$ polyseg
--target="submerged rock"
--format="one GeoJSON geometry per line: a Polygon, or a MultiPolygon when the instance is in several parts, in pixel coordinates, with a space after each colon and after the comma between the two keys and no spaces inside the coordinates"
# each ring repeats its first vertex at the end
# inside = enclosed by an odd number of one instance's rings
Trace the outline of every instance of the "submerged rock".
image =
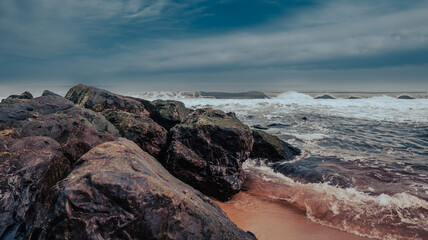
{"type": "Polygon", "coordinates": [[[192,110],[185,107],[184,103],[179,101],[169,100],[156,100],[152,102],[155,109],[155,111],[152,117],[156,122],[168,130],[185,119],[192,111],[192,110]]]}
{"type": "Polygon", "coordinates": [[[277,137],[269,134],[263,131],[257,130],[253,130],[254,143],[253,148],[250,157],[253,158],[266,158],[272,161],[287,160],[291,159],[297,155],[301,154],[300,150],[281,140],[277,137]]]}
{"type": "Polygon", "coordinates": [[[153,120],[149,118],[141,116],[137,114],[128,113],[123,111],[106,110],[101,113],[106,117],[106,119],[109,121],[119,130],[121,136],[126,138],[136,143],[145,151],[146,151],[154,157],[159,158],[162,150],[166,147],[167,137],[167,131],[153,120]]]}
{"type": "Polygon", "coordinates": [[[254,125],[250,126],[255,129],[266,130],[269,128],[267,127],[265,127],[259,124],[254,125]]]}
{"type": "Polygon", "coordinates": [[[285,128],[290,126],[290,125],[278,123],[275,123],[267,125],[268,128],[285,128]]]}
{"type": "Polygon", "coordinates": [[[251,234],[243,232],[232,223],[215,203],[197,191],[172,176],[151,156],[139,148],[135,143],[122,138],[117,141],[105,143],[94,148],[82,157],[73,171],[63,180],[57,184],[53,191],[56,201],[55,208],[47,220],[32,233],[32,237],[36,239],[181,239],[256,239],[251,234]]]}
{"type": "Polygon", "coordinates": [[[25,102],[5,105],[0,106],[0,127],[5,124],[13,122],[30,118],[36,118],[40,116],[49,114],[54,113],[58,111],[69,109],[75,106],[72,102],[62,97],[58,96],[45,96],[32,99],[25,102]]]}
{"type": "Polygon", "coordinates": [[[171,143],[167,153],[168,154],[165,165],[170,172],[175,176],[199,190],[207,194],[222,200],[226,200],[241,189],[245,177],[242,168],[242,163],[249,157],[254,140],[250,128],[239,121],[233,113],[225,113],[219,110],[207,109],[198,109],[187,117],[182,123],[177,125],[170,130],[171,139],[171,143]]]}
{"type": "Polygon", "coordinates": [[[350,97],[347,98],[349,99],[361,99],[361,97],[354,96],[350,96],[350,97]]]}
{"type": "Polygon", "coordinates": [[[81,107],[87,108],[97,112],[101,112],[107,109],[120,110],[132,113],[136,113],[145,116],[149,116],[149,113],[141,102],[131,97],[127,97],[112,93],[106,90],[79,84],[70,89],[66,94],[66,98],[70,100],[76,104],[81,107]]]}
{"type": "Polygon", "coordinates": [[[327,94],[324,95],[315,97],[315,99],[335,99],[335,98],[327,94]]]}
{"type": "Polygon", "coordinates": [[[31,118],[23,121],[19,121],[13,124],[12,127],[18,136],[47,136],[53,138],[61,144],[63,152],[70,160],[73,163],[84,154],[92,148],[104,142],[113,140],[119,136],[119,132],[110,122],[106,120],[104,116],[89,109],[75,107],[64,111],[60,111],[52,114],[42,116],[36,119],[31,118]]]}
{"type": "Polygon", "coordinates": [[[412,97],[407,95],[402,95],[397,98],[399,99],[416,99],[412,97]]]}
{"type": "Polygon", "coordinates": [[[41,221],[49,209],[51,201],[49,201],[51,187],[67,175],[71,167],[69,162],[60,150],[60,145],[52,139],[47,137],[28,137],[20,139],[13,139],[5,137],[0,137],[0,239],[17,239],[21,235],[28,231],[32,230],[34,224],[41,221]]]}

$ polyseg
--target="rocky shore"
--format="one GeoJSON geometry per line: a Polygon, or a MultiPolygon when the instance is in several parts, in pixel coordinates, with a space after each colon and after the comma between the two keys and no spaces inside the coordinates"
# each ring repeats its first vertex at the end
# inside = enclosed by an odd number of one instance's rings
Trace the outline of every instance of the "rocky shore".
{"type": "Polygon", "coordinates": [[[260,130],[253,130],[239,121],[235,114],[213,109],[187,109],[182,102],[161,100],[151,101],[118,95],[105,90],[83,85],[76,85],[63,97],[47,90],[41,97],[34,98],[28,91],[20,95],[12,95],[0,103],[0,239],[256,239],[253,234],[239,229],[210,197],[225,202],[241,190],[246,177],[241,165],[249,158],[265,158],[273,160],[290,159],[301,153],[298,149],[260,130]]]}

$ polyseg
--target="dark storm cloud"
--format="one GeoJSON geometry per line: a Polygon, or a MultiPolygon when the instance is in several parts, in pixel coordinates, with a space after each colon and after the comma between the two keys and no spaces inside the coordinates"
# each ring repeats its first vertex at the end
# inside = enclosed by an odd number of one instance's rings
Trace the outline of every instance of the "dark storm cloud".
{"type": "MultiPolygon", "coordinates": [[[[279,84],[301,80],[310,83],[327,79],[336,79],[338,83],[347,77],[347,73],[362,74],[351,78],[374,79],[386,83],[398,80],[381,76],[395,70],[404,73],[413,69],[424,72],[428,65],[428,3],[424,1],[273,1],[243,1],[239,0],[219,1],[174,1],[170,0],[148,1],[135,0],[121,1],[97,0],[38,0],[32,1],[2,0],[0,6],[0,82],[4,84],[11,80],[20,82],[35,81],[86,82],[96,84],[102,81],[143,82],[182,81],[202,83],[215,80],[220,83],[237,84],[258,80],[247,76],[265,76],[265,83],[279,84]],[[309,72],[319,72],[313,75],[309,72]]],[[[411,78],[406,80],[427,88],[426,79],[407,74],[411,78]]]]}

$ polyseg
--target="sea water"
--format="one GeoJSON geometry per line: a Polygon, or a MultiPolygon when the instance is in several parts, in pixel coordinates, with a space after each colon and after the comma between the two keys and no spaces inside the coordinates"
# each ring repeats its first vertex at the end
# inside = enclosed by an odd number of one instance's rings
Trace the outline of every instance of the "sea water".
{"type": "Polygon", "coordinates": [[[292,160],[273,163],[263,159],[250,159],[245,162],[244,168],[250,176],[256,177],[265,181],[259,187],[261,192],[272,199],[279,199],[305,211],[308,218],[320,224],[363,236],[385,239],[428,239],[428,99],[418,99],[406,100],[383,96],[360,99],[314,99],[308,95],[296,92],[287,92],[270,99],[221,99],[195,98],[190,94],[165,92],[155,93],[139,93],[138,97],[149,98],[178,99],[191,108],[201,108],[208,107],[235,112],[240,120],[248,125],[266,128],[266,131],[301,149],[303,154],[292,160]]]}

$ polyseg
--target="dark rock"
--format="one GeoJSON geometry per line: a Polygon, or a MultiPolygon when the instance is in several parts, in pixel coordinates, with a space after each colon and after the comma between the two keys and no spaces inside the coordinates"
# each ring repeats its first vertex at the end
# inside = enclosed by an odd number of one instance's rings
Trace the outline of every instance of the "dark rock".
{"type": "Polygon", "coordinates": [[[72,102],[62,97],[58,96],[44,96],[29,100],[25,102],[6,105],[2,105],[0,108],[0,128],[3,125],[20,120],[24,120],[30,118],[36,118],[40,116],[49,114],[54,113],[58,111],[65,110],[71,108],[75,106],[72,102]]]}
{"type": "Polygon", "coordinates": [[[416,99],[412,97],[407,95],[402,95],[397,98],[399,99],[416,99]]]}
{"type": "Polygon", "coordinates": [[[60,145],[52,139],[47,137],[29,137],[16,140],[4,137],[0,137],[0,239],[19,239],[19,236],[32,229],[34,224],[41,221],[49,209],[51,201],[49,201],[51,187],[67,175],[71,167],[69,162],[60,150],[60,145]]]}
{"type": "Polygon", "coordinates": [[[61,96],[48,90],[44,90],[42,94],[42,96],[61,96]]]}
{"type": "Polygon", "coordinates": [[[349,99],[361,99],[361,97],[351,96],[349,97],[347,98],[349,99]]]}
{"type": "Polygon", "coordinates": [[[93,112],[92,110],[74,107],[70,109],[43,116],[36,119],[30,119],[14,123],[12,127],[19,136],[47,136],[52,138],[59,142],[62,146],[62,150],[69,160],[73,163],[84,154],[92,148],[104,142],[113,140],[119,136],[119,131],[99,113],[93,112]]]}
{"type": "Polygon", "coordinates": [[[242,168],[242,163],[249,157],[253,143],[252,131],[245,125],[240,122],[233,113],[226,114],[222,111],[210,109],[198,109],[187,117],[182,123],[177,125],[170,130],[171,141],[165,165],[170,172],[175,176],[199,190],[207,194],[222,200],[226,200],[239,191],[245,178],[242,168]]]}
{"type": "Polygon", "coordinates": [[[156,100],[152,102],[155,112],[151,116],[157,123],[163,127],[168,130],[185,119],[192,111],[192,110],[185,107],[184,103],[179,101],[169,100],[156,100]]]}
{"type": "Polygon", "coordinates": [[[136,113],[145,116],[149,116],[149,113],[141,102],[136,100],[136,99],[115,94],[105,90],[93,87],[83,85],[79,84],[70,89],[66,94],[66,98],[70,100],[76,104],[81,107],[87,108],[97,112],[101,112],[107,109],[120,110],[132,113],[136,113]]]}
{"type": "Polygon", "coordinates": [[[255,125],[250,126],[255,129],[266,130],[269,128],[259,125],[261,124],[257,124],[255,125]]]}
{"type": "Polygon", "coordinates": [[[121,136],[126,138],[136,143],[145,151],[146,151],[154,157],[159,158],[162,150],[166,147],[167,137],[167,131],[153,120],[149,118],[141,116],[137,114],[128,113],[123,111],[106,110],[101,113],[106,117],[106,119],[109,121],[119,130],[121,136]]]}
{"type": "Polygon", "coordinates": [[[201,93],[200,91],[200,96],[205,97],[220,99],[269,99],[269,96],[264,93],[265,92],[258,91],[238,92],[238,93],[218,92],[206,92],[202,91],[201,93]]]}
{"type": "Polygon", "coordinates": [[[31,235],[35,239],[181,239],[256,239],[251,235],[246,233],[235,226],[215,203],[197,191],[172,176],[151,156],[139,148],[135,143],[122,138],[115,142],[108,142],[94,148],[79,160],[75,169],[63,180],[56,185],[53,192],[56,200],[55,208],[51,216],[31,235]]]}
{"type": "Polygon", "coordinates": [[[28,101],[29,99],[33,99],[33,97],[31,93],[27,91],[26,91],[20,95],[11,95],[7,98],[2,100],[1,104],[9,104],[20,103],[28,101]]]}
{"type": "Polygon", "coordinates": [[[302,120],[307,121],[309,119],[306,117],[302,117],[302,120]]]}
{"type": "Polygon", "coordinates": [[[285,128],[291,126],[289,125],[278,123],[274,123],[272,124],[267,125],[268,128],[285,128]]]}
{"type": "Polygon", "coordinates": [[[324,95],[315,97],[315,99],[335,99],[335,98],[327,94],[324,95]]]}
{"type": "Polygon", "coordinates": [[[253,130],[254,143],[253,148],[250,157],[253,158],[266,158],[272,161],[287,160],[291,159],[295,156],[300,154],[301,152],[300,150],[279,139],[278,137],[271,135],[263,131],[257,130],[253,130]]]}

